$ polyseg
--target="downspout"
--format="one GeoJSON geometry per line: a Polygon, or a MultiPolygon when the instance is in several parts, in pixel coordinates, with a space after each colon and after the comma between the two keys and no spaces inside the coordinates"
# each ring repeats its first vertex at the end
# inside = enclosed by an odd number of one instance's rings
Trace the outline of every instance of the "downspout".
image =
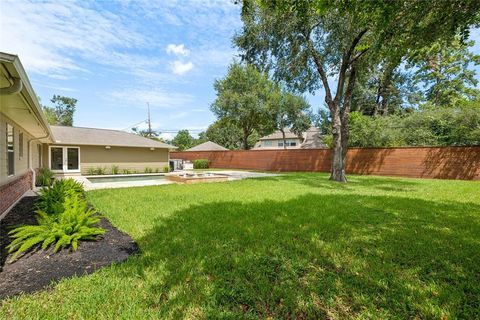
{"type": "MultiPolygon", "coordinates": [[[[30,139],[29,139],[27,143],[28,155],[28,168],[32,173],[32,189],[34,189],[36,185],[36,173],[32,166],[31,146],[31,142],[35,141],[36,140],[45,139],[50,137],[50,133],[46,133],[48,134],[46,136],[30,139]]],[[[42,157],[43,155],[43,145],[42,147],[42,157]]]]}
{"type": "MultiPolygon", "coordinates": [[[[23,84],[20,78],[10,78],[13,82],[11,86],[3,88],[0,88],[0,96],[8,95],[12,95],[20,93],[23,88],[23,84]]],[[[27,143],[28,163],[28,168],[32,173],[32,190],[35,186],[36,182],[36,173],[34,169],[32,168],[31,149],[31,142],[37,140],[44,139],[50,137],[50,132],[49,134],[48,132],[46,136],[30,139],[29,139],[27,143]]]]}
{"type": "Polygon", "coordinates": [[[20,78],[12,78],[13,83],[11,86],[3,88],[0,88],[0,95],[2,96],[7,95],[11,95],[19,93],[23,88],[23,84],[20,78]]]}

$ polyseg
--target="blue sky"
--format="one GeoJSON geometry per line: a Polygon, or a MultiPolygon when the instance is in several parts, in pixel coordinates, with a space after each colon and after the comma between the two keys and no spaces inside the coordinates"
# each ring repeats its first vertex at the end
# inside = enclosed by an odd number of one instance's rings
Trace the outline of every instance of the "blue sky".
{"type": "MultiPolygon", "coordinates": [[[[48,105],[53,94],[65,95],[79,99],[73,125],[92,127],[123,129],[140,122],[146,118],[146,102],[150,103],[153,127],[161,131],[186,128],[196,132],[205,128],[215,120],[208,108],[216,96],[213,87],[214,80],[224,76],[228,66],[237,54],[231,43],[232,36],[241,26],[239,14],[240,8],[228,0],[208,1],[144,1],[140,0],[106,1],[4,1],[0,1],[0,51],[18,54],[42,103],[48,105]]],[[[322,90],[315,96],[306,96],[315,111],[322,106],[322,90]]],[[[480,33],[476,29],[473,34],[474,40],[480,38],[480,33]]],[[[480,48],[477,43],[474,50],[480,53],[480,48]]],[[[165,133],[164,138],[171,138],[172,134],[165,133]]]]}

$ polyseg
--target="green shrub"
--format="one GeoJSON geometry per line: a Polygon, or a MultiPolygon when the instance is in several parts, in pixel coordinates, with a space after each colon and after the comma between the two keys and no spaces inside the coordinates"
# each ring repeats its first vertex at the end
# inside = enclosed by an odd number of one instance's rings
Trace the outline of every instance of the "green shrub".
{"type": "Polygon", "coordinates": [[[122,170],[123,174],[131,174],[131,170],[127,169],[124,169],[122,170]]]}
{"type": "Polygon", "coordinates": [[[198,160],[193,160],[193,168],[196,169],[205,169],[209,168],[209,161],[206,159],[196,159],[198,160]]]}
{"type": "Polygon", "coordinates": [[[49,186],[52,184],[52,180],[54,176],[54,174],[50,169],[46,168],[41,168],[36,178],[36,186],[49,186]]]}
{"type": "Polygon", "coordinates": [[[95,174],[98,175],[105,175],[107,170],[105,167],[97,167],[95,170],[95,174]]]}
{"type": "Polygon", "coordinates": [[[149,167],[147,167],[144,169],[144,173],[153,173],[153,169],[149,167]]]}
{"type": "Polygon", "coordinates": [[[40,210],[48,214],[54,215],[62,213],[64,209],[64,204],[65,198],[71,195],[76,195],[82,198],[84,197],[84,192],[83,185],[73,179],[69,178],[70,179],[65,179],[57,180],[49,187],[45,187],[40,190],[38,198],[36,202],[36,207],[40,210]]]}
{"type": "Polygon", "coordinates": [[[170,167],[169,166],[165,166],[164,168],[163,166],[163,172],[166,173],[170,172],[170,167]]]}
{"type": "Polygon", "coordinates": [[[112,165],[111,168],[111,172],[114,176],[115,175],[119,173],[119,166],[115,165],[112,165]]]}
{"type": "Polygon", "coordinates": [[[61,248],[70,246],[75,251],[77,248],[79,240],[94,240],[96,236],[106,233],[104,229],[92,226],[100,222],[101,216],[96,214],[93,208],[87,208],[87,201],[77,194],[73,193],[63,199],[62,205],[65,210],[57,215],[50,215],[46,212],[40,209],[36,211],[37,217],[38,225],[27,225],[18,227],[8,233],[14,239],[8,246],[9,253],[15,252],[9,262],[14,262],[18,255],[41,243],[41,249],[46,249],[53,244],[55,253],[61,248]]]}
{"type": "Polygon", "coordinates": [[[95,175],[96,173],[96,169],[92,167],[89,167],[87,171],[87,175],[95,175]]]}

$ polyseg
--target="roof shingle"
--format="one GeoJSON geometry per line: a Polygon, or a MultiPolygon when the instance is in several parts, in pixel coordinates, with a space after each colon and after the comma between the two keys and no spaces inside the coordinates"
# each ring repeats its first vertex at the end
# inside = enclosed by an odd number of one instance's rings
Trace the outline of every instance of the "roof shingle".
{"type": "Polygon", "coordinates": [[[225,151],[229,149],[210,141],[208,141],[203,143],[186,150],[184,151],[225,151]]]}
{"type": "Polygon", "coordinates": [[[175,149],[175,147],[162,142],[143,137],[135,134],[117,130],[93,128],[78,127],[58,126],[52,125],[51,128],[54,138],[54,144],[84,145],[120,146],[125,147],[145,147],[156,148],[175,149]]]}

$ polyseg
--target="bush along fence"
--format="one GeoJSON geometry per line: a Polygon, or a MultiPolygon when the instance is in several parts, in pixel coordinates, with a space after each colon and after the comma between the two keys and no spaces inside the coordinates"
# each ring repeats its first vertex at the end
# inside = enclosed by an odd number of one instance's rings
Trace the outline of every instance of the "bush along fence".
{"type": "MultiPolygon", "coordinates": [[[[394,176],[425,178],[480,180],[480,145],[471,147],[413,147],[391,148],[350,148],[347,154],[347,173],[354,174],[394,176]]],[[[331,164],[331,149],[295,149],[293,150],[259,150],[237,151],[208,151],[186,152],[172,152],[169,158],[188,160],[207,159],[211,168],[263,170],[270,171],[285,171],[329,172],[331,164]]]]}

